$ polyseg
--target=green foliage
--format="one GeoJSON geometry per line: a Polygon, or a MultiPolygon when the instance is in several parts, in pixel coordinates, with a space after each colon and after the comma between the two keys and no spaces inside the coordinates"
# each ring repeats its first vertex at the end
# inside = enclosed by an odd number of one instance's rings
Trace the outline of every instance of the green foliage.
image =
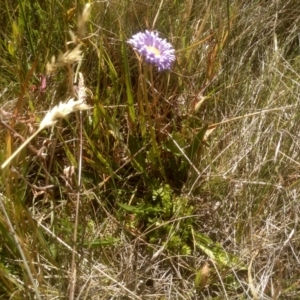
{"type": "Polygon", "coordinates": [[[193,226],[193,207],[189,205],[189,202],[187,198],[176,196],[168,184],[160,187],[159,188],[150,190],[148,197],[141,203],[134,206],[119,203],[119,206],[128,213],[135,214],[134,223],[129,224],[131,227],[140,228],[146,233],[147,239],[151,244],[159,244],[161,242],[165,249],[180,255],[191,255],[191,229],[193,226]]]}

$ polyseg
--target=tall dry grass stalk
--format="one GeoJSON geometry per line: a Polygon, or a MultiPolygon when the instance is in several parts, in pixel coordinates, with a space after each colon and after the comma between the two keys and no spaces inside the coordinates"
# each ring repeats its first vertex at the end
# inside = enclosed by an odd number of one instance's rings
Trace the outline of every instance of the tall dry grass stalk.
{"type": "MultiPolygon", "coordinates": [[[[299,298],[299,221],[299,118],[299,41],[300,13],[298,0],[166,1],[97,1],[85,6],[83,2],[47,0],[42,5],[28,1],[14,5],[13,1],[0,1],[1,34],[0,49],[0,101],[6,102],[5,110],[15,113],[0,116],[12,122],[1,133],[12,132],[0,153],[12,153],[13,133],[28,130],[24,124],[32,123],[34,111],[46,111],[61,96],[74,94],[78,83],[77,103],[84,98],[86,89],[80,89],[80,69],[91,92],[94,109],[91,118],[83,118],[80,111],[69,123],[68,130],[56,130],[51,155],[32,164],[23,163],[3,173],[1,191],[7,215],[14,230],[9,225],[4,210],[0,210],[0,262],[0,293],[5,298],[24,299],[23,292],[32,295],[32,281],[15,242],[14,233],[18,235],[41,298],[96,299],[226,299],[252,299],[271,300],[299,298]],[[126,42],[133,34],[147,29],[156,31],[176,48],[176,60],[170,72],[146,74],[146,65],[138,61],[126,42]],[[41,72],[47,80],[46,90],[32,91],[41,72]],[[65,52],[49,60],[49,54],[64,48],[65,52]],[[20,109],[14,110],[12,99],[19,99],[20,109]],[[71,166],[72,172],[63,174],[64,166],[71,166]]],[[[31,140],[46,126],[56,126],[58,120],[70,111],[63,103],[47,114],[31,140]]]]}

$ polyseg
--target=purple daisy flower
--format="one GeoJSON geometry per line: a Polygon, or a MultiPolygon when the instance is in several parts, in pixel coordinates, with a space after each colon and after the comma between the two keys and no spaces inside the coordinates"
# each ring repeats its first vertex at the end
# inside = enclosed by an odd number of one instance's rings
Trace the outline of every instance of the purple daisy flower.
{"type": "Polygon", "coordinates": [[[140,32],[132,36],[132,38],[128,40],[128,43],[132,45],[135,50],[139,52],[144,58],[147,63],[156,65],[158,67],[158,71],[166,70],[170,69],[172,64],[175,59],[175,51],[171,44],[164,39],[160,38],[157,33],[146,30],[145,32],[140,32]]]}

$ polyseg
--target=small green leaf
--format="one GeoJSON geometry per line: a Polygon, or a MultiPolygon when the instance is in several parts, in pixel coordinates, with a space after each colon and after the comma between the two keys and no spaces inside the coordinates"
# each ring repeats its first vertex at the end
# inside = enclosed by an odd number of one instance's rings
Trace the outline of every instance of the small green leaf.
{"type": "Polygon", "coordinates": [[[141,211],[138,207],[130,205],[119,203],[117,204],[126,211],[132,213],[140,213],[141,211]]]}
{"type": "Polygon", "coordinates": [[[84,243],[84,245],[92,248],[96,248],[104,246],[109,246],[117,244],[120,240],[119,238],[112,238],[114,237],[107,238],[107,237],[104,239],[96,239],[91,242],[88,242],[84,243]]]}
{"type": "Polygon", "coordinates": [[[14,57],[15,53],[15,48],[12,42],[9,42],[7,46],[7,49],[10,55],[14,57]]]}
{"type": "MultiPolygon", "coordinates": [[[[213,243],[211,239],[208,237],[202,234],[198,233],[194,233],[195,241],[197,246],[210,258],[220,265],[228,267],[231,267],[240,265],[240,264],[237,258],[233,255],[225,251],[219,243],[213,243]]],[[[241,267],[240,270],[242,269],[241,267]]]]}

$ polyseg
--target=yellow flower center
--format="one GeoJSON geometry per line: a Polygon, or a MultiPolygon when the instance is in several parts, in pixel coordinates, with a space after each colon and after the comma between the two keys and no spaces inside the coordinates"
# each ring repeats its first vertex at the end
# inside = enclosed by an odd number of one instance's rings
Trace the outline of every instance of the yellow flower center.
{"type": "Polygon", "coordinates": [[[161,55],[159,50],[156,48],[152,46],[148,46],[147,49],[151,52],[157,56],[160,56],[161,55]]]}

